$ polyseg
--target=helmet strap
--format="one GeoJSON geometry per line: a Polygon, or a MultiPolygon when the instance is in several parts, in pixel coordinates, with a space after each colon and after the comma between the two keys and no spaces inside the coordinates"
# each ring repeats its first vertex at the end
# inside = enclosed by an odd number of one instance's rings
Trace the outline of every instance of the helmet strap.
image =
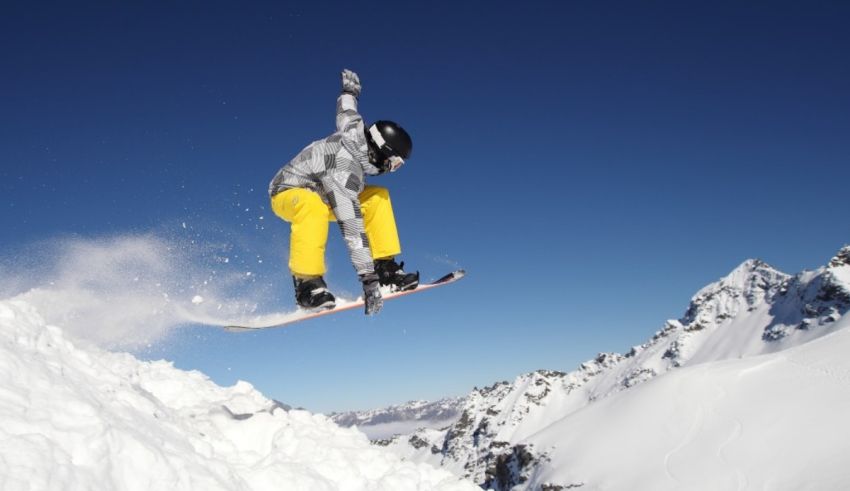
{"type": "Polygon", "coordinates": [[[383,136],[378,129],[376,124],[374,124],[369,127],[368,131],[373,141],[378,149],[380,149],[386,145],[386,141],[383,136]]]}

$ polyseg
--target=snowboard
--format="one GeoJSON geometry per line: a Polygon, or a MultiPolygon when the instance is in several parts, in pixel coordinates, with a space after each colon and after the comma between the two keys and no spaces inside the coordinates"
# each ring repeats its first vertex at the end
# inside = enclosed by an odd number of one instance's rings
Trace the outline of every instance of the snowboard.
{"type": "MultiPolygon", "coordinates": [[[[242,323],[236,323],[224,326],[225,330],[233,332],[243,332],[282,327],[306,320],[330,315],[357,308],[364,308],[364,302],[362,297],[352,301],[338,300],[336,308],[317,311],[313,311],[300,308],[294,312],[286,313],[263,315],[242,323]]],[[[429,283],[421,284],[414,290],[384,293],[382,297],[385,301],[447,285],[456,282],[465,276],[465,270],[457,270],[429,283]]]]}

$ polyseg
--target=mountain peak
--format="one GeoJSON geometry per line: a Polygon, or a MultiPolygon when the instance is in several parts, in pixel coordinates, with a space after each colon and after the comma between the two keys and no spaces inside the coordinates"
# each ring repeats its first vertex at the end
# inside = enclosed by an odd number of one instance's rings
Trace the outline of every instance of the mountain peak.
{"type": "Polygon", "coordinates": [[[754,259],[747,259],[734,269],[719,282],[729,285],[735,286],[744,289],[751,285],[751,281],[754,276],[766,278],[772,278],[778,275],[786,276],[767,263],[758,258],[754,259]]]}
{"type": "Polygon", "coordinates": [[[772,267],[767,263],[759,259],[747,259],[735,268],[728,274],[719,280],[704,287],[694,296],[694,300],[709,295],[714,292],[722,290],[735,290],[745,292],[757,288],[766,281],[771,283],[778,278],[785,279],[789,276],[772,267]]]}
{"type": "Polygon", "coordinates": [[[764,261],[757,259],[747,259],[726,276],[718,281],[710,284],[703,288],[693,297],[684,318],[681,320],[682,324],[690,324],[697,321],[704,323],[718,322],[736,315],[743,310],[749,310],[762,301],[770,291],[778,288],[790,276],[775,269],[764,261]]]}
{"type": "Polygon", "coordinates": [[[838,252],[830,261],[828,267],[832,268],[836,268],[850,265],[850,245],[844,245],[838,252]]]}

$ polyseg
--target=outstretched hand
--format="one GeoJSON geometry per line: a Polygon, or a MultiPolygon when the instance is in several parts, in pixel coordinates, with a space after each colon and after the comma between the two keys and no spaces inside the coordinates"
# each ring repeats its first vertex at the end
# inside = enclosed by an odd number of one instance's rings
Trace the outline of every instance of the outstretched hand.
{"type": "Polygon", "coordinates": [[[348,93],[359,98],[361,91],[361,85],[359,77],[356,73],[348,69],[344,69],[341,74],[342,82],[342,93],[348,93]]]}
{"type": "Polygon", "coordinates": [[[383,307],[383,299],[380,290],[380,286],[378,278],[376,274],[372,273],[373,274],[365,274],[360,277],[363,287],[364,294],[365,312],[366,315],[373,315],[378,313],[383,307]]]}

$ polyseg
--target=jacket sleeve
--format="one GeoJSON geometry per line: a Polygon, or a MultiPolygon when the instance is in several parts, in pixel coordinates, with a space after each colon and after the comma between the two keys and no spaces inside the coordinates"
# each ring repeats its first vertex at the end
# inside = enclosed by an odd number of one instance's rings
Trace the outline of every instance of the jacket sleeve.
{"type": "Polygon", "coordinates": [[[374,265],[368,238],[365,232],[365,228],[361,210],[361,205],[357,191],[360,187],[359,176],[343,171],[338,170],[329,173],[322,178],[322,184],[341,230],[345,242],[348,248],[353,266],[359,275],[374,273],[374,265]]]}
{"type": "Polygon", "coordinates": [[[337,131],[346,132],[356,128],[358,125],[363,124],[363,120],[357,109],[357,99],[352,95],[348,93],[341,93],[337,100],[336,111],[336,123],[337,131]]]}

